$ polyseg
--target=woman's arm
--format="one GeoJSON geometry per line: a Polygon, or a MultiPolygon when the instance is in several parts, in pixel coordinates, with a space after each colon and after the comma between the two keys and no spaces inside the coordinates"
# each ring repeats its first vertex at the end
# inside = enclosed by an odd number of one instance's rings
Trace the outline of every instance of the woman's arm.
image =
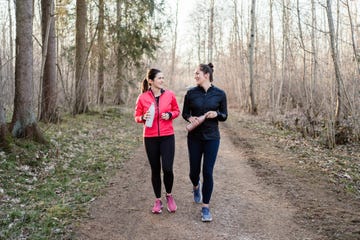
{"type": "Polygon", "coordinates": [[[182,113],[182,117],[187,121],[189,121],[189,119],[191,116],[190,108],[189,107],[188,92],[187,92],[184,98],[183,108],[182,113]]]}
{"type": "Polygon", "coordinates": [[[143,105],[141,104],[141,100],[140,96],[139,96],[136,101],[135,112],[134,114],[135,122],[140,123],[144,123],[145,121],[144,116],[143,105]]]}
{"type": "Polygon", "coordinates": [[[217,117],[218,121],[226,121],[228,115],[227,106],[227,100],[225,92],[224,92],[220,102],[220,104],[219,108],[217,112],[217,117]]]}
{"type": "Polygon", "coordinates": [[[170,119],[174,119],[178,117],[180,113],[179,107],[177,102],[175,94],[172,94],[171,105],[171,111],[169,112],[170,114],[170,119]]]}

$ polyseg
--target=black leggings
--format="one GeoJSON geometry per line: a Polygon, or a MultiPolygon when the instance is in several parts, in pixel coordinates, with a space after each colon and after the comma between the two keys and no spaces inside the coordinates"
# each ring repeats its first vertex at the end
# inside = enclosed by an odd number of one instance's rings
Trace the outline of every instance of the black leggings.
{"type": "Polygon", "coordinates": [[[169,136],[153,137],[144,137],[145,148],[151,168],[151,177],[153,189],[155,194],[156,198],[161,198],[161,166],[163,171],[163,178],[165,189],[167,193],[171,193],[173,184],[174,177],[173,170],[173,166],[175,150],[175,138],[173,134],[169,136]]]}

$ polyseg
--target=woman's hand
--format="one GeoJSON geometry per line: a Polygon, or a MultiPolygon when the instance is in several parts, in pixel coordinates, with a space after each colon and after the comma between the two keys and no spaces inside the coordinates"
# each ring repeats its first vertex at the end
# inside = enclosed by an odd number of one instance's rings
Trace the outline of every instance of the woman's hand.
{"type": "Polygon", "coordinates": [[[170,119],[170,115],[167,111],[166,113],[163,113],[161,114],[161,118],[165,120],[169,120],[170,119]]]}
{"type": "Polygon", "coordinates": [[[142,118],[145,122],[150,116],[150,111],[148,110],[142,117],[142,118]]]}
{"type": "Polygon", "coordinates": [[[198,117],[194,116],[190,116],[192,117],[188,118],[188,121],[191,123],[197,122],[195,123],[199,122],[198,117]]]}
{"type": "Polygon", "coordinates": [[[218,115],[219,114],[215,111],[209,111],[205,114],[206,118],[216,118],[218,115]]]}

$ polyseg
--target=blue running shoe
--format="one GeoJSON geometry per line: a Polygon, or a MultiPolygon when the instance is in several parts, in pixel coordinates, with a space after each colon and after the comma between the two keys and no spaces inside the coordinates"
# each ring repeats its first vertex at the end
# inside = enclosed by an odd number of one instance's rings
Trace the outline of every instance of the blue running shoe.
{"type": "Polygon", "coordinates": [[[198,187],[197,189],[193,189],[194,201],[197,203],[201,203],[202,199],[201,188],[201,184],[199,180],[198,187]]]}
{"type": "Polygon", "coordinates": [[[201,213],[202,219],[200,219],[204,222],[211,222],[212,220],[212,216],[208,207],[202,207],[201,213]]]}

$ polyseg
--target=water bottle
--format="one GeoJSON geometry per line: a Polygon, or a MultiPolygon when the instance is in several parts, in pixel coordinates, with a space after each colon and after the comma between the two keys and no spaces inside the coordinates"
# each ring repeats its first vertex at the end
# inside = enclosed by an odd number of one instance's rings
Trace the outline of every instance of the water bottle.
{"type": "Polygon", "coordinates": [[[150,116],[151,117],[147,118],[145,125],[148,127],[152,127],[153,122],[155,113],[155,105],[156,104],[152,103],[148,110],[150,114],[150,116]]]}

